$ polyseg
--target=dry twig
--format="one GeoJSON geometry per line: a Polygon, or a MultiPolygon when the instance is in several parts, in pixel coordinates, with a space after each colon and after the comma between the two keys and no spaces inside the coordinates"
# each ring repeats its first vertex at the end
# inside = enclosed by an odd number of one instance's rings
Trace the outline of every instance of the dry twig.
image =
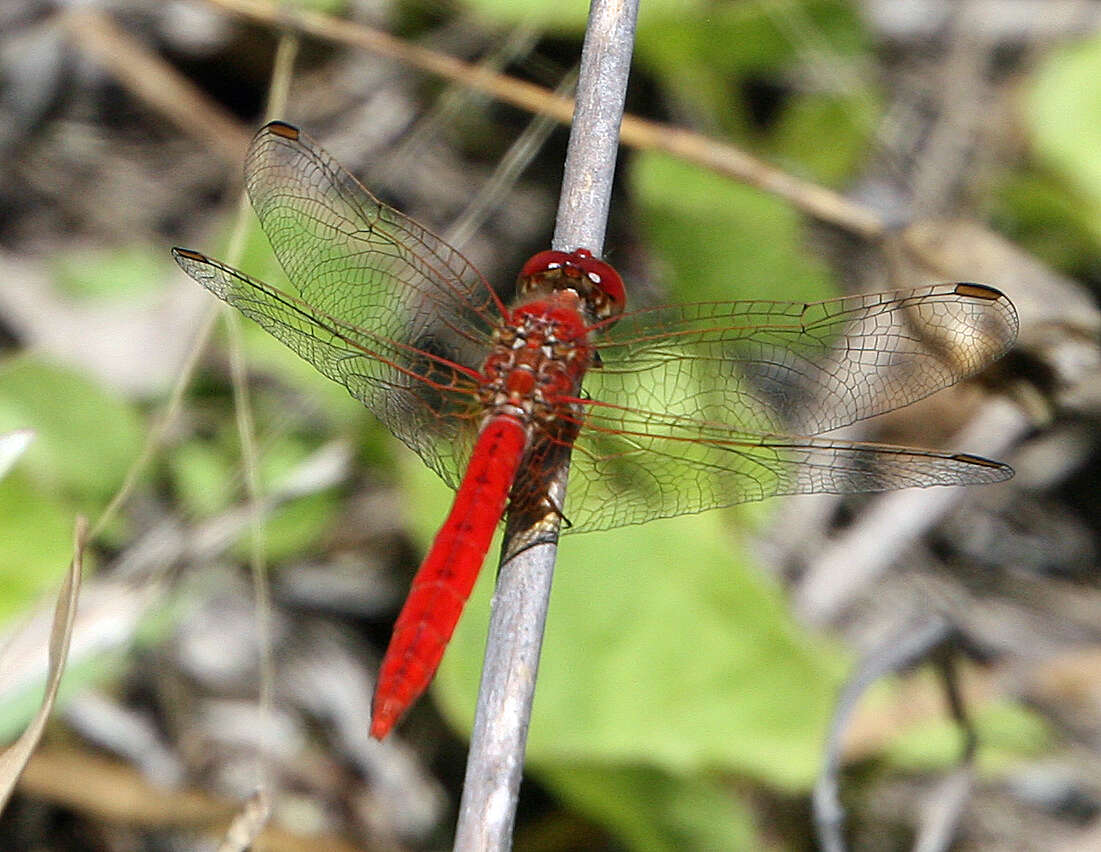
{"type": "MultiPolygon", "coordinates": [[[[454,848],[458,850],[509,850],[553,570],[559,518],[534,518],[510,513],[502,551],[503,555],[492,609],[486,654],[454,848]],[[534,529],[539,542],[514,553],[515,542],[530,542],[534,529]]],[[[637,2],[617,3],[593,0],[584,44],[578,83],[577,109],[571,132],[553,246],[561,251],[584,246],[597,254],[601,252],[608,213],[637,14],[637,2]]],[[[550,485],[553,502],[562,505],[568,468],[564,463],[550,485]]]]}

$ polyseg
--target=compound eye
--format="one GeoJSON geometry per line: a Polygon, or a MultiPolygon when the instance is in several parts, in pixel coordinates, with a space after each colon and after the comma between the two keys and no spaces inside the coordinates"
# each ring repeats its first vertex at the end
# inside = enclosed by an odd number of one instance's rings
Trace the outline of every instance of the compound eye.
{"type": "Polygon", "coordinates": [[[572,256],[572,263],[577,266],[594,286],[598,290],[603,294],[607,301],[607,307],[606,312],[608,316],[617,316],[623,312],[626,300],[626,291],[621,277],[611,265],[594,257],[588,250],[582,248],[575,251],[572,256]]]}
{"type": "Polygon", "coordinates": [[[520,277],[526,278],[568,265],[572,265],[573,259],[569,253],[553,250],[544,250],[534,255],[525,263],[520,272],[520,277]]]}

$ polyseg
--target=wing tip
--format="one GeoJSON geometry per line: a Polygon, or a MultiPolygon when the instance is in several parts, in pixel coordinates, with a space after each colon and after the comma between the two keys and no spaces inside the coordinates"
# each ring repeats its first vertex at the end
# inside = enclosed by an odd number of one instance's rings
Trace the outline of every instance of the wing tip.
{"type": "Polygon", "coordinates": [[[199,252],[189,249],[181,247],[174,247],[170,250],[174,258],[179,263],[181,259],[205,263],[209,262],[209,258],[205,255],[199,252]]]}
{"type": "Polygon", "coordinates": [[[987,472],[982,477],[983,482],[998,482],[1008,480],[1015,475],[1014,469],[1009,465],[980,456],[967,453],[957,453],[952,456],[952,460],[977,468],[982,468],[987,472]]]}
{"type": "Polygon", "coordinates": [[[1011,299],[1000,290],[989,285],[973,282],[956,282],[953,287],[954,295],[964,298],[988,303],[1002,320],[1004,327],[1004,346],[996,357],[999,357],[1009,350],[1016,340],[1019,332],[1020,323],[1016,308],[1011,299]]]}
{"type": "Polygon", "coordinates": [[[301,132],[298,127],[283,121],[277,120],[268,123],[260,130],[258,135],[270,134],[293,141],[298,141],[300,137],[301,132]]]}
{"type": "Polygon", "coordinates": [[[954,289],[954,293],[958,295],[968,297],[989,301],[1009,301],[1007,296],[1001,291],[989,285],[973,282],[957,282],[954,289]]]}

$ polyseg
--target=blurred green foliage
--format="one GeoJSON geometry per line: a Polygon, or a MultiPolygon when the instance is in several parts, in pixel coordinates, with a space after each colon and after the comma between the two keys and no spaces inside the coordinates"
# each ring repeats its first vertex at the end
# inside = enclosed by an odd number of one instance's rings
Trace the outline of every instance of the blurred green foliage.
{"type": "Polygon", "coordinates": [[[826,264],[806,251],[800,217],[786,204],[760,192],[663,154],[643,153],[631,158],[630,181],[640,226],[655,254],[663,261],[667,287],[682,300],[766,299],[817,300],[837,294],[826,264]]]}
{"type": "MultiPolygon", "coordinates": [[[[531,767],[562,800],[607,827],[633,850],[753,848],[756,839],[745,801],[717,778],[732,776],[786,791],[807,791],[818,768],[825,726],[848,660],[820,637],[805,634],[789,617],[781,592],[757,569],[742,542],[742,529],[769,512],[768,505],[682,518],[562,540],[528,751],[531,767]]],[[[782,84],[819,56],[871,62],[871,48],[854,4],[837,0],[777,0],[761,3],[702,0],[646,0],[639,24],[635,67],[673,108],[716,136],[729,139],[800,176],[842,188],[864,162],[878,118],[879,94],[865,79],[825,75],[821,90],[787,90],[782,84]],[[755,94],[772,85],[778,94],[763,117],[755,94]]],[[[25,610],[60,577],[70,556],[73,514],[94,514],[114,494],[140,448],[147,425],[135,406],[104,390],[93,378],[26,355],[0,361],[0,430],[33,427],[37,440],[13,472],[0,481],[0,622],[25,610]]],[[[634,152],[624,154],[625,195],[636,228],[670,297],[683,300],[754,298],[814,300],[835,294],[832,271],[808,242],[803,219],[781,200],[661,154],[634,152]]],[[[1029,81],[1022,109],[1035,156],[1033,168],[1002,174],[992,215],[1026,245],[1065,269],[1096,263],[1101,231],[1101,39],[1053,53],[1029,81]]],[[[242,333],[250,373],[273,382],[256,382],[252,393],[263,480],[269,488],[335,432],[355,437],[364,463],[403,479],[409,523],[426,545],[446,513],[452,493],[337,386],[247,320],[242,333]]],[[[189,404],[205,427],[167,451],[162,465],[166,484],[190,518],[213,516],[241,500],[240,453],[230,394],[203,377],[189,404]]],[[[141,293],[164,276],[164,247],[130,246],[111,251],[75,251],[60,257],[54,267],[59,288],[81,299],[141,293]]],[[[494,573],[492,555],[433,687],[439,705],[460,731],[471,725],[494,573]]],[[[264,536],[273,563],[312,552],[339,511],[339,494],[325,493],[289,502],[271,520],[264,536]]],[[[559,36],[580,36],[589,0],[470,0],[466,5],[499,27],[529,22],[559,36]]],[[[946,721],[914,729],[891,744],[885,757],[899,767],[929,769],[949,765],[958,755],[958,731],[946,721]]],[[[999,706],[980,718],[980,729],[1002,761],[1043,747],[1047,733],[1026,712],[999,706]]],[[[254,225],[238,265],[256,277],[286,286],[263,235],[254,225]]],[[[332,12],[338,0],[303,2],[332,12]]]]}
{"type": "Polygon", "coordinates": [[[607,766],[557,765],[540,771],[540,778],[568,805],[588,814],[618,836],[628,848],[637,852],[680,852],[686,850],[749,849],[758,846],[752,819],[747,809],[716,780],[695,774],[677,777],[648,767],[611,768],[607,766]]]}
{"type": "Polygon", "coordinates": [[[53,280],[59,292],[75,299],[90,301],[97,299],[120,300],[154,292],[162,287],[162,283],[173,265],[158,246],[137,244],[111,248],[97,247],[81,247],[61,253],[53,262],[53,280]]]}
{"type": "Polygon", "coordinates": [[[1101,156],[1101,53],[1101,37],[1095,37],[1056,50],[1042,60],[1024,89],[1021,114],[1032,144],[1033,161],[1022,168],[1004,171],[998,183],[990,215],[1004,233],[1060,270],[1096,279],[1101,273],[1101,156]]]}
{"type": "Polygon", "coordinates": [[[0,539],[4,544],[4,557],[0,562],[0,624],[33,605],[46,590],[52,589],[63,574],[71,556],[73,518],[78,511],[90,515],[103,508],[122,483],[125,472],[140,448],[145,426],[134,406],[103,388],[92,377],[27,354],[0,360],[0,433],[14,429],[33,428],[36,437],[11,473],[0,482],[0,539]]]}
{"type": "Polygon", "coordinates": [[[90,512],[113,495],[121,484],[128,465],[140,448],[145,426],[134,406],[108,391],[92,378],[74,370],[53,365],[32,355],[12,357],[0,364],[0,431],[18,428],[33,428],[37,436],[17,469],[43,491],[74,501],[83,511],[90,512]]]}
{"type": "MultiPolygon", "coordinates": [[[[0,625],[5,624],[16,615],[26,612],[46,592],[59,582],[71,557],[73,516],[72,506],[66,501],[41,492],[21,474],[11,474],[0,482],[0,540],[3,544],[3,557],[0,561],[0,625]]],[[[36,703],[30,706],[27,719],[36,707],[36,703]]]]}
{"type": "Polygon", "coordinates": [[[1063,178],[1089,206],[1086,220],[1092,229],[1096,239],[1101,242],[1101,152],[1101,53],[1101,35],[1055,52],[1039,68],[1028,93],[1026,115],[1037,155],[1063,178]]]}

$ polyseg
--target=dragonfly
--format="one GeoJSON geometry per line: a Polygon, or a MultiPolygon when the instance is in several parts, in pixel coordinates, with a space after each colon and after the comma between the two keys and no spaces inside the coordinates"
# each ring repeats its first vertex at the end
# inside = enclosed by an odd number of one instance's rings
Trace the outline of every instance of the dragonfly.
{"type": "Polygon", "coordinates": [[[1019,326],[1012,301],[991,286],[961,282],[815,302],[715,301],[626,310],[626,289],[616,269],[584,248],[540,251],[524,264],[513,287],[496,290],[460,252],[426,228],[379,200],[304,132],[285,122],[271,122],[257,133],[246,156],[245,183],[252,205],[294,292],[283,291],[192,249],[173,248],[174,260],[199,284],[252,319],[360,401],[457,493],[451,509],[414,578],[381,665],[373,701],[370,735],[384,739],[431,682],[505,511],[563,521],[566,532],[601,530],[782,495],[869,492],[921,486],[993,483],[1013,476],[1010,466],[975,455],[842,440],[821,434],[908,405],[979,371],[1009,350],[1019,326]],[[548,485],[568,463],[569,489],[561,506],[548,485]]]}

